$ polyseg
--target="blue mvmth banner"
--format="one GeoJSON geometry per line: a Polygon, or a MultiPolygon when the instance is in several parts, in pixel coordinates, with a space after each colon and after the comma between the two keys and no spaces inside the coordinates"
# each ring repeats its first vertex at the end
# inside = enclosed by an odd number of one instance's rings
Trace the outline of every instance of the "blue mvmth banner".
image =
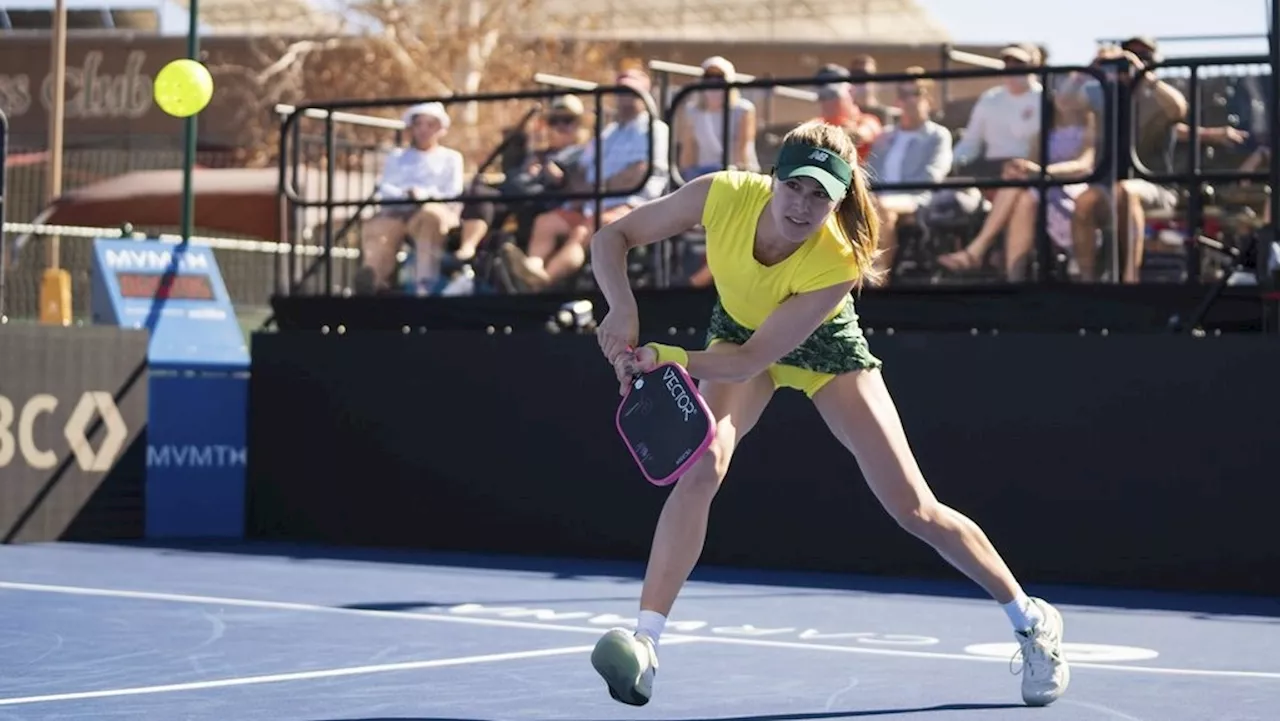
{"type": "Polygon", "coordinates": [[[244,374],[161,374],[152,376],[147,458],[147,490],[146,527],[148,537],[242,537],[244,529],[245,477],[247,461],[246,424],[248,381],[244,374]]]}
{"type": "Polygon", "coordinates": [[[180,245],[153,240],[96,239],[92,267],[92,307],[95,323],[149,329],[148,364],[150,371],[146,491],[146,535],[150,538],[195,537],[241,537],[244,526],[245,471],[247,462],[246,424],[249,356],[247,346],[213,251],[208,246],[180,245]]]}

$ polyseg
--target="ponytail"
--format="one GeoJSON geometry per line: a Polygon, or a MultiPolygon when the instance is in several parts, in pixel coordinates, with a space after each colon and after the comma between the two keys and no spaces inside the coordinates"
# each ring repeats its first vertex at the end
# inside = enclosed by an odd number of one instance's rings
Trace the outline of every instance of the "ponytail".
{"type": "Polygon", "coordinates": [[[879,217],[870,193],[868,180],[862,165],[854,163],[853,167],[852,180],[846,195],[839,203],[835,211],[839,226],[852,245],[859,274],[857,287],[861,288],[866,280],[878,285],[885,275],[885,271],[876,267],[875,262],[881,252],[877,249],[880,228],[879,217]]]}

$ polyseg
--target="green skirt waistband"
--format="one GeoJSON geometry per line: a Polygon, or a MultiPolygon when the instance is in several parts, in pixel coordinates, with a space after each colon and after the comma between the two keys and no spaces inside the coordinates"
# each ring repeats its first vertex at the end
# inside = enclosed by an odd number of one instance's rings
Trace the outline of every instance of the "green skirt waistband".
{"type": "MultiPolygon", "coordinates": [[[[849,299],[835,317],[819,326],[800,346],[782,358],[778,363],[822,373],[838,374],[881,367],[883,363],[870,352],[868,341],[861,329],[853,300],[849,299]]],[[[707,343],[717,340],[743,345],[755,332],[740,324],[729,315],[718,299],[712,311],[707,334],[707,343]]]]}

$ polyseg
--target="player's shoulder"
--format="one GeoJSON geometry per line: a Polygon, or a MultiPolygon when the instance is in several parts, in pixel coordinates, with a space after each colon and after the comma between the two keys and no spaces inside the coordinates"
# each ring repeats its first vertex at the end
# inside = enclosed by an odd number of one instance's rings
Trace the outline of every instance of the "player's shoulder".
{"type": "Polygon", "coordinates": [[[707,175],[710,192],[714,193],[755,194],[771,192],[772,186],[772,177],[756,172],[730,169],[718,171],[707,175]]]}
{"type": "Polygon", "coordinates": [[[997,85],[982,92],[979,96],[977,102],[992,102],[1003,98],[1009,95],[1008,90],[1002,85],[997,85]]]}
{"type": "Polygon", "coordinates": [[[840,225],[836,214],[832,212],[815,239],[814,251],[822,263],[839,262],[857,262],[852,241],[846,234],[840,225]]]}
{"type": "Polygon", "coordinates": [[[736,215],[738,209],[755,204],[762,197],[772,191],[771,177],[758,173],[736,170],[721,170],[699,177],[693,182],[705,185],[706,203],[704,215],[704,224],[713,225],[722,217],[736,215]]]}

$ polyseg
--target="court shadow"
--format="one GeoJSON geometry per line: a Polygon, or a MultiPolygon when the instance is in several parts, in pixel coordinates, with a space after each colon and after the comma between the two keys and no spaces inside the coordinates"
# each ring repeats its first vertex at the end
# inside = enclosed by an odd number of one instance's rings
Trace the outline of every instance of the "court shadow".
{"type": "MultiPolygon", "coordinates": [[[[550,580],[587,580],[595,584],[633,584],[643,579],[644,565],[641,561],[525,556],[393,548],[348,547],[278,541],[228,541],[224,539],[184,539],[180,540],[110,541],[94,545],[140,550],[170,556],[228,555],[278,559],[290,563],[355,563],[406,565],[465,573],[480,571],[513,571],[539,574],[550,580]]],[[[704,565],[694,570],[690,581],[733,588],[743,586],[768,587],[764,592],[837,593],[841,595],[910,595],[947,601],[957,599],[986,603],[988,599],[977,586],[948,573],[948,579],[864,575],[785,570],[755,569],[704,565]]],[[[1166,590],[1039,583],[1028,590],[1061,606],[1078,606],[1071,613],[1081,613],[1092,607],[1106,613],[1116,610],[1196,614],[1202,621],[1224,616],[1248,616],[1280,620],[1280,600],[1266,595],[1226,595],[1166,590]]]]}
{"type": "MultiPolygon", "coordinates": [[[[592,596],[517,598],[467,599],[467,603],[483,605],[498,604],[506,606],[615,602],[634,603],[636,594],[620,596],[592,596]]],[[[459,604],[458,600],[448,601],[416,600],[418,601],[383,601],[341,604],[336,607],[357,610],[400,612],[408,612],[450,608],[459,604]]],[[[752,593],[735,592],[715,593],[700,590],[687,594],[687,599],[708,600],[732,600],[793,598],[821,594],[817,592],[807,592],[802,590],[752,593]]]]}
{"type": "Polygon", "coordinates": [[[900,715],[945,711],[987,711],[1018,708],[1023,708],[1023,704],[1005,703],[964,703],[960,704],[945,704],[923,707],[910,707],[799,713],[790,713],[729,717],[715,717],[680,719],[678,721],[819,721],[825,719],[837,719],[900,715]]]}
{"type": "MultiPolygon", "coordinates": [[[[991,711],[1026,707],[1022,704],[1010,703],[958,703],[928,706],[815,712],[786,713],[738,716],[676,717],[650,719],[646,721],[814,721],[862,718],[948,711],[991,711]]],[[[373,717],[369,718],[335,719],[324,719],[315,721],[485,721],[480,719],[465,719],[450,717],[373,717]]],[[[579,719],[575,721],[597,721],[593,719],[579,719]]]]}

